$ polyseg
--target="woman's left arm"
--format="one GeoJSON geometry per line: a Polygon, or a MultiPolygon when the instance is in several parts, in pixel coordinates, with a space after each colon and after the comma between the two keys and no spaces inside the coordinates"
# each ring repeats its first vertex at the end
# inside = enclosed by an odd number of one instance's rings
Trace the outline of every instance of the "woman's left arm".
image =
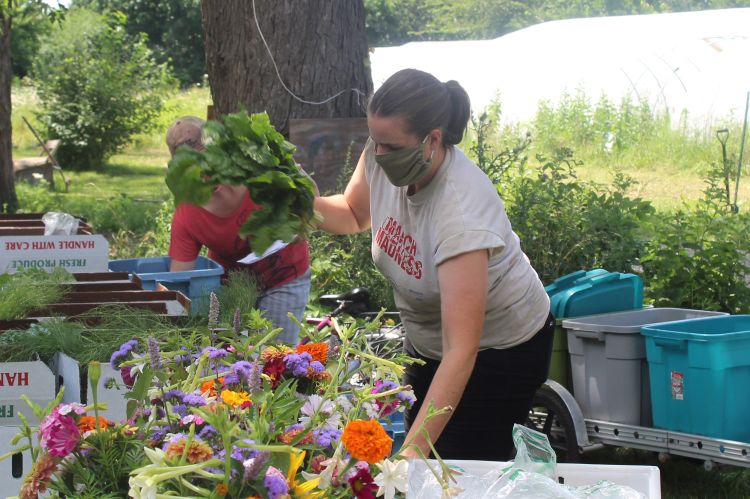
{"type": "MultiPolygon", "coordinates": [[[[479,250],[459,255],[443,262],[438,267],[438,275],[441,300],[442,342],[443,357],[406,439],[407,443],[414,437],[413,443],[420,448],[425,455],[429,455],[429,447],[426,440],[416,432],[423,425],[430,402],[438,409],[448,406],[457,407],[474,367],[478,351],[484,322],[486,301],[488,258],[488,250],[479,250]]],[[[451,413],[433,418],[424,425],[433,443],[437,440],[451,417],[451,413]]],[[[404,457],[417,457],[416,452],[412,449],[405,449],[403,453],[404,457]]]]}

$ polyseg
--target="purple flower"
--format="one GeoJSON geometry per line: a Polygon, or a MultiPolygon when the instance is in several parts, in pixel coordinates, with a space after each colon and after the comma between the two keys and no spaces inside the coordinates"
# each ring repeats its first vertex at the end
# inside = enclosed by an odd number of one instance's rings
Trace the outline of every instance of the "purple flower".
{"type": "Polygon", "coordinates": [[[220,309],[219,301],[217,295],[213,292],[211,292],[209,298],[208,327],[216,327],[218,324],[220,309]]]}
{"type": "Polygon", "coordinates": [[[373,388],[372,393],[381,393],[390,390],[398,388],[399,385],[392,381],[386,381],[378,380],[375,385],[374,390],[373,388]]]}
{"type": "Polygon", "coordinates": [[[128,340],[119,347],[117,351],[113,352],[110,359],[110,364],[113,369],[118,369],[119,362],[122,358],[127,356],[132,351],[134,347],[138,345],[138,340],[128,340]]]}
{"type": "Polygon", "coordinates": [[[307,352],[288,354],[284,359],[285,366],[287,370],[291,371],[292,375],[296,377],[301,377],[306,375],[313,357],[307,352]]]}
{"type": "Polygon", "coordinates": [[[269,499],[277,499],[287,494],[289,489],[285,478],[282,472],[273,466],[268,466],[264,480],[264,486],[266,487],[268,496],[269,499]]]}
{"type": "Polygon", "coordinates": [[[202,406],[207,403],[204,397],[192,393],[188,393],[183,396],[182,400],[185,405],[192,406],[202,406]]]}
{"type": "Polygon", "coordinates": [[[230,368],[235,372],[245,377],[249,376],[254,366],[253,363],[243,360],[235,362],[230,368]]]}
{"type": "Polygon", "coordinates": [[[180,390],[174,389],[166,392],[163,397],[164,401],[171,401],[173,400],[182,401],[185,394],[180,390]]]}
{"type": "Polygon", "coordinates": [[[311,361],[310,366],[316,374],[319,374],[323,372],[325,368],[321,362],[317,361],[311,361]]]}
{"type": "Polygon", "coordinates": [[[252,367],[249,372],[247,376],[247,384],[248,392],[252,394],[260,390],[261,386],[261,369],[260,364],[256,362],[252,363],[252,367]]]}
{"type": "Polygon", "coordinates": [[[187,415],[187,408],[186,406],[181,404],[177,404],[177,405],[172,406],[172,411],[173,413],[178,415],[181,417],[183,417],[187,415]]]}
{"type": "Polygon", "coordinates": [[[183,346],[181,350],[185,352],[185,355],[176,355],[173,359],[176,364],[180,365],[184,365],[190,363],[192,359],[192,357],[189,352],[188,348],[183,346]]]}
{"type": "Polygon", "coordinates": [[[324,428],[313,431],[313,436],[314,442],[319,446],[325,448],[331,447],[331,448],[335,447],[342,433],[340,430],[333,428],[324,428]]]}
{"type": "Polygon", "coordinates": [[[415,402],[416,402],[416,398],[411,391],[407,391],[409,392],[400,392],[396,394],[396,397],[409,407],[412,407],[415,402]]]}
{"type": "Polygon", "coordinates": [[[152,430],[151,434],[149,438],[152,440],[157,441],[157,442],[162,440],[168,431],[169,427],[153,427],[152,430]]]}
{"type": "MultiPolygon", "coordinates": [[[[257,456],[258,454],[258,450],[246,447],[233,446],[231,454],[232,459],[242,462],[257,456]]],[[[243,442],[247,444],[252,445],[256,442],[250,439],[244,439],[243,442]]]]}
{"type": "Polygon", "coordinates": [[[162,367],[161,358],[161,354],[159,346],[155,338],[149,336],[147,340],[149,354],[149,358],[151,366],[154,371],[159,371],[162,367]]]}
{"type": "Polygon", "coordinates": [[[215,427],[214,427],[210,425],[206,425],[198,434],[199,437],[205,440],[211,439],[217,435],[218,435],[218,432],[215,427]]]}
{"type": "Polygon", "coordinates": [[[253,458],[251,458],[243,462],[244,472],[244,477],[245,481],[251,481],[257,476],[269,459],[269,453],[265,451],[261,451],[253,458]]]}
{"type": "Polygon", "coordinates": [[[208,353],[208,358],[210,359],[225,358],[228,354],[227,350],[222,348],[218,348],[211,346],[205,348],[202,352],[204,354],[208,353]]]}
{"type": "Polygon", "coordinates": [[[224,376],[224,384],[226,385],[230,385],[239,384],[240,380],[239,376],[236,372],[232,372],[224,376]]]}

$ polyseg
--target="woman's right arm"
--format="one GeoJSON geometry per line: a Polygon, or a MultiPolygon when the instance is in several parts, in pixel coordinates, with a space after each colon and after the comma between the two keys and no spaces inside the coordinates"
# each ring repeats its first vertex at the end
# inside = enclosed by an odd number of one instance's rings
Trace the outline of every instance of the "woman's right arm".
{"type": "Polygon", "coordinates": [[[368,229],[371,225],[370,212],[370,198],[369,187],[365,174],[365,153],[363,152],[359,159],[357,166],[345,190],[344,194],[340,194],[315,198],[314,207],[323,217],[323,222],[319,225],[320,229],[333,234],[351,234],[361,232],[368,229]]]}

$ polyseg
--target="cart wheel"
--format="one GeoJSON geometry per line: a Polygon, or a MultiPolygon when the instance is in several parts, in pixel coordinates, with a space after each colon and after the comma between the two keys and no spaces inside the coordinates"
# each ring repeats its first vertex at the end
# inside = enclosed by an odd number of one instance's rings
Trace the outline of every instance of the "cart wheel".
{"type": "Polygon", "coordinates": [[[547,435],[552,448],[556,451],[558,462],[580,462],[581,452],[577,442],[573,420],[567,408],[558,395],[548,389],[541,388],[535,394],[531,410],[527,419],[526,426],[547,435]]]}
{"type": "Polygon", "coordinates": [[[709,459],[708,459],[703,462],[703,466],[705,471],[709,472],[713,471],[716,467],[717,463],[709,459]]]}

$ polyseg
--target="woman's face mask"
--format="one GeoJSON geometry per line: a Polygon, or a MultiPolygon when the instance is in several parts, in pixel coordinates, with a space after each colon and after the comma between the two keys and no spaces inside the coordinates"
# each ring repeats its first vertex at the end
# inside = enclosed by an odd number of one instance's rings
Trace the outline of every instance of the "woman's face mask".
{"type": "Polygon", "coordinates": [[[383,154],[375,154],[375,162],[381,167],[392,184],[399,187],[415,184],[427,174],[431,166],[432,157],[434,154],[434,150],[428,159],[424,160],[424,147],[429,135],[421,143],[411,147],[407,147],[383,154]]]}

